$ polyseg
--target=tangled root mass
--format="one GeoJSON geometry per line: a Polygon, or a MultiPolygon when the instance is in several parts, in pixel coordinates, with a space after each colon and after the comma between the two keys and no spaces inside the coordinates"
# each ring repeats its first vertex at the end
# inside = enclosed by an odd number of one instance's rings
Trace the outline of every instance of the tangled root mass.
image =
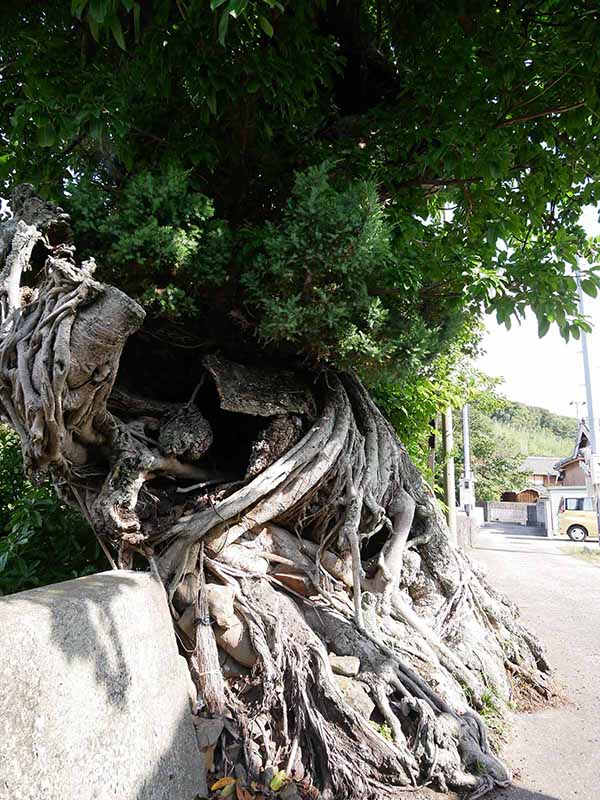
{"type": "Polygon", "coordinates": [[[362,800],[392,796],[400,789],[425,785],[469,789],[473,798],[509,781],[509,773],[492,752],[480,711],[491,694],[501,708],[516,687],[536,698],[549,693],[548,668],[539,644],[519,622],[515,609],[489,586],[461,551],[452,546],[440,511],[395,433],[353,374],[321,374],[317,380],[293,371],[236,363],[212,351],[188,357],[180,374],[156,374],[169,360],[152,354],[153,337],[144,336],[144,311],[129,296],[94,279],[95,262],[77,262],[66,216],[22,185],[12,197],[13,216],[0,229],[0,402],[3,418],[20,434],[26,466],[33,476],[49,474],[62,497],[83,511],[106,551],[119,567],[132,567],[134,557],[147,560],[164,584],[178,635],[198,689],[197,713],[221,733],[219,747],[209,741],[207,757],[218,765],[241,759],[251,779],[280,768],[326,797],[362,800]],[[28,270],[37,285],[23,289],[28,270]]]}

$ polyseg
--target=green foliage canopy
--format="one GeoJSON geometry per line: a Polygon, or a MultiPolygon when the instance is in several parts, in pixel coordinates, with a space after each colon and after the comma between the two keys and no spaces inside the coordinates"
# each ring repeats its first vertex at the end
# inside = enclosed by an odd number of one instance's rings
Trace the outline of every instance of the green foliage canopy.
{"type": "MultiPolygon", "coordinates": [[[[342,366],[400,365],[406,375],[428,363],[476,313],[490,309],[506,324],[532,306],[542,333],[555,322],[565,337],[580,334],[573,269],[581,255],[595,261],[598,243],[588,242],[578,222],[582,206],[598,199],[599,135],[600,13],[586,1],[409,2],[298,0],[214,0],[209,4],[195,0],[50,0],[42,5],[18,0],[1,11],[1,176],[6,184],[28,179],[82,217],[77,234],[82,251],[98,249],[101,270],[163,315],[206,320],[206,309],[216,309],[264,344],[342,366]]],[[[593,265],[585,276],[584,289],[594,295],[600,281],[593,265]]]]}
{"type": "Polygon", "coordinates": [[[431,473],[429,458],[431,448],[438,450],[438,468],[442,455],[439,414],[449,407],[457,408],[467,403],[477,403],[486,409],[491,403],[495,409],[498,404],[495,388],[499,381],[480,372],[473,367],[473,358],[477,351],[480,332],[478,326],[469,331],[461,331],[444,353],[438,356],[430,365],[423,367],[412,375],[410,380],[398,380],[394,374],[381,369],[372,382],[371,392],[376,402],[396,430],[414,462],[432,485],[442,485],[441,475],[431,473]]]}

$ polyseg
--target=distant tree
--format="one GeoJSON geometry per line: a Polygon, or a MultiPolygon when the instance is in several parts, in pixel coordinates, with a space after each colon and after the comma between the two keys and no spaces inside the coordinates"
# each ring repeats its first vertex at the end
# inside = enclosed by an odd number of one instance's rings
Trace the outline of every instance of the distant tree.
{"type": "MultiPolygon", "coordinates": [[[[520,469],[526,457],[530,455],[562,457],[572,450],[577,424],[575,419],[555,414],[547,410],[508,400],[500,394],[500,381],[494,386],[481,386],[479,392],[474,394],[470,409],[470,439],[472,459],[472,468],[476,481],[477,500],[498,500],[505,491],[517,491],[526,487],[530,476],[520,469]]],[[[455,421],[455,438],[457,443],[455,461],[458,475],[463,470],[463,454],[460,445],[462,438],[462,419],[458,415],[455,421]]]]}
{"type": "Polygon", "coordinates": [[[521,428],[525,431],[531,431],[532,427],[548,432],[559,438],[567,438],[574,441],[577,431],[578,421],[571,417],[559,415],[542,408],[530,406],[512,401],[504,401],[492,414],[493,418],[502,422],[507,422],[516,428],[521,428]]]}
{"type": "MultiPolygon", "coordinates": [[[[470,435],[472,467],[476,483],[476,492],[477,500],[484,501],[500,500],[503,492],[510,491],[518,491],[526,486],[529,476],[520,470],[524,460],[524,454],[517,439],[497,429],[489,415],[476,407],[472,407],[470,415],[470,435]]],[[[457,452],[457,467],[459,471],[462,467],[462,452],[457,452]]],[[[459,422],[458,431],[460,437],[463,428],[459,422]]]]}

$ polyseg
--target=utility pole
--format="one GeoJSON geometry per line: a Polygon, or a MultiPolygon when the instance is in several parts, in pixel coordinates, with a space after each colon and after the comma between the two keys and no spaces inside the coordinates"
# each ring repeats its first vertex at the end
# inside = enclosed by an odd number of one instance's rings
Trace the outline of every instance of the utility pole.
{"type": "Polygon", "coordinates": [[[428,469],[430,473],[432,486],[435,482],[436,452],[436,435],[439,425],[439,415],[438,415],[430,421],[430,435],[428,439],[428,469]]]}
{"type": "MultiPolygon", "coordinates": [[[[595,499],[598,528],[600,534],[600,461],[598,451],[598,442],[597,421],[594,402],[594,390],[590,365],[590,350],[587,333],[582,330],[582,349],[586,394],[587,416],[590,435],[590,444],[589,453],[585,455],[588,491],[595,499]]],[[[579,272],[577,278],[577,284],[579,300],[579,310],[582,316],[585,314],[584,295],[579,272]]]]}
{"type": "Polygon", "coordinates": [[[578,423],[582,421],[582,416],[580,416],[580,407],[586,406],[586,402],[584,400],[583,402],[579,401],[571,401],[570,400],[569,405],[575,405],[576,409],[576,415],[578,423]]]}
{"type": "Polygon", "coordinates": [[[447,509],[447,519],[451,543],[455,546],[457,545],[456,500],[455,469],[453,451],[454,446],[453,427],[452,408],[448,407],[442,416],[442,429],[444,456],[444,479],[445,501],[447,509]]]}
{"type": "Polygon", "coordinates": [[[465,404],[462,409],[463,458],[464,470],[459,486],[459,495],[460,505],[464,510],[469,517],[475,506],[475,493],[474,478],[471,470],[470,455],[470,432],[469,405],[465,404]]]}

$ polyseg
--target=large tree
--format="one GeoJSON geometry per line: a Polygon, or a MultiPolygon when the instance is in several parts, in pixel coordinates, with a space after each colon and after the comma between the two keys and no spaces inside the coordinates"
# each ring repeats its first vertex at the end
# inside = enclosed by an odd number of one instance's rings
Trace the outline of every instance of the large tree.
{"type": "MultiPolygon", "coordinates": [[[[555,321],[565,337],[581,333],[573,268],[579,255],[593,260],[595,249],[578,224],[581,208],[596,199],[600,15],[592,2],[440,2],[216,0],[14,2],[2,12],[0,163],[12,209],[0,232],[0,400],[4,417],[19,433],[30,474],[49,474],[64,500],[80,508],[119,567],[148,561],[163,581],[206,716],[233,712],[217,755],[224,764],[232,736],[242,742],[241,758],[252,778],[279,767],[332,798],[375,798],[422,783],[471,788],[476,798],[509,777],[490,749],[479,710],[521,692],[540,697],[548,691],[547,666],[539,645],[453,544],[434,500],[368,389],[394,418],[413,387],[433,378],[454,349],[468,350],[479,314],[492,309],[505,322],[533,307],[542,333],[555,321]],[[344,695],[327,659],[331,653],[354,659],[344,695]],[[371,721],[356,710],[356,696],[368,691],[375,705],[371,721]]],[[[592,265],[583,276],[584,290],[595,294],[600,281],[592,265]]]]}

